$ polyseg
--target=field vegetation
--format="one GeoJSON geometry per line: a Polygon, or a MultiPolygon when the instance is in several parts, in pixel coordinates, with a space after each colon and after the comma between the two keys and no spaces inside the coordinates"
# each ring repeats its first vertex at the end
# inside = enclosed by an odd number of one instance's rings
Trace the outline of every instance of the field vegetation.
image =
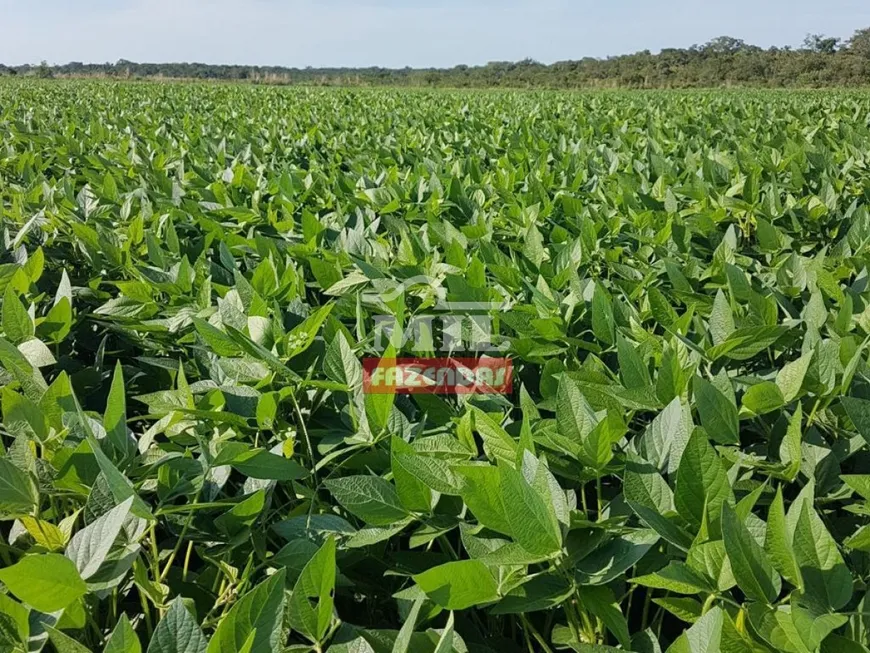
{"type": "MultiPolygon", "coordinates": [[[[35,82],[0,83],[0,444],[0,650],[125,653],[447,653],[484,652],[857,653],[868,651],[870,556],[870,213],[870,95],[857,92],[498,93],[321,90],[234,86],[35,82]],[[404,324],[442,301],[493,303],[494,338],[514,363],[514,387],[510,395],[374,395],[363,392],[361,358],[378,355],[374,323],[385,314],[404,324]]],[[[413,353],[396,341],[387,356],[413,353]]]]}

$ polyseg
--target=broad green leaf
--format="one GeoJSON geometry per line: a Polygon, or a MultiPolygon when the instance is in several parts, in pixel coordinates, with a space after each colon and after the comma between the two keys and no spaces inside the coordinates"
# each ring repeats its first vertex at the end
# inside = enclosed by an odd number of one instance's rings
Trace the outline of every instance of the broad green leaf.
{"type": "Polygon", "coordinates": [[[120,360],[116,366],[107,402],[106,410],[104,415],[103,422],[107,437],[117,455],[117,460],[125,460],[135,454],[135,444],[127,434],[127,417],[124,380],[120,360]]]}
{"type": "Polygon", "coordinates": [[[499,461],[512,462],[516,459],[517,444],[495,419],[481,410],[474,408],[473,413],[474,426],[483,441],[484,449],[490,459],[499,461]]]}
{"type": "Polygon", "coordinates": [[[635,346],[633,345],[621,335],[617,335],[617,346],[619,367],[622,381],[625,388],[631,389],[648,388],[652,383],[648,369],[635,346]]]}
{"type": "Polygon", "coordinates": [[[65,608],[87,592],[87,588],[73,562],[60,554],[50,553],[46,554],[26,555],[13,565],[0,570],[0,579],[11,593],[23,602],[42,612],[49,613],[65,608]]]}
{"type": "Polygon", "coordinates": [[[599,421],[593,410],[585,398],[581,389],[577,382],[564,373],[560,378],[556,398],[556,415],[559,431],[563,436],[580,444],[589,435],[599,421]]]}
{"type": "Polygon", "coordinates": [[[507,517],[506,508],[502,502],[501,476],[499,468],[492,465],[463,465],[453,469],[462,480],[461,496],[468,508],[480,524],[500,533],[510,535],[512,531],[507,517]]]}
{"type": "Polygon", "coordinates": [[[578,582],[584,585],[604,585],[618,577],[638,562],[659,540],[659,535],[650,530],[637,530],[611,539],[578,562],[575,567],[575,576],[578,582]]]}
{"type": "Polygon", "coordinates": [[[794,533],[794,554],[802,576],[804,585],[804,592],[802,600],[815,607],[825,610],[839,610],[848,603],[853,593],[853,578],[838,549],[837,544],[828,531],[821,519],[809,503],[804,503],[794,533]]]}
{"type": "Polygon", "coordinates": [[[731,334],[736,330],[731,307],[724,293],[720,289],[716,295],[713,303],[713,307],[709,322],[710,324],[710,333],[712,337],[714,345],[719,345],[726,341],[731,334]]]}
{"type": "Polygon", "coordinates": [[[251,653],[270,653],[278,648],[281,635],[281,627],[284,608],[284,593],[285,571],[281,569],[238,600],[221,620],[210,641],[207,649],[209,653],[219,653],[230,650],[240,650],[250,637],[254,638],[250,649],[251,653]]]}
{"type": "Polygon", "coordinates": [[[795,400],[801,393],[806,376],[813,358],[814,352],[810,351],[799,358],[784,365],[777,374],[775,382],[782,394],[785,403],[789,403],[795,400]]]}
{"type": "Polygon", "coordinates": [[[414,581],[435,603],[448,610],[464,610],[474,606],[493,602],[498,599],[498,589],[495,579],[489,570],[482,562],[474,560],[463,560],[436,566],[414,576],[414,581]]]}
{"type": "Polygon", "coordinates": [[[298,463],[271,452],[259,449],[246,451],[233,458],[229,463],[233,468],[249,477],[264,480],[290,481],[302,479],[308,475],[307,470],[298,463]]]}
{"type": "Polygon", "coordinates": [[[695,526],[699,528],[704,518],[705,509],[712,521],[717,522],[724,503],[732,500],[732,491],[722,461],[708,441],[703,431],[696,429],[691,436],[682,457],[676,480],[675,503],[677,509],[683,517],[695,526]]]}
{"type": "Polygon", "coordinates": [[[193,616],[185,606],[181,597],[177,597],[171,602],[167,611],[156,627],[152,638],[145,653],[206,653],[208,641],[193,616]]]}
{"type": "Polygon", "coordinates": [[[288,606],[288,618],[291,626],[317,644],[324,639],[332,620],[333,604],[333,595],[336,580],[335,541],[333,537],[329,537],[314,556],[308,562],[296,582],[288,606]]]}
{"type": "Polygon", "coordinates": [[[54,647],[58,653],[91,653],[88,648],[75,639],[56,629],[46,624],[45,628],[54,647]]]}
{"type": "Polygon", "coordinates": [[[528,579],[520,585],[511,589],[491,610],[491,614],[519,614],[551,609],[559,605],[574,593],[574,588],[564,577],[554,574],[541,574],[528,579]]]}
{"type": "Polygon", "coordinates": [[[761,547],[755,540],[733,509],[725,503],[722,513],[722,533],[725,546],[734,576],[740,588],[749,598],[770,604],[775,601],[781,590],[781,583],[779,575],[773,568],[761,547]]]}
{"type": "Polygon", "coordinates": [[[129,619],[125,613],[122,613],[117,624],[107,640],[102,653],[141,653],[141,646],[140,641],[133,629],[129,619]]]}
{"type": "Polygon", "coordinates": [[[329,344],[323,365],[326,376],[331,379],[346,386],[352,390],[358,388],[362,382],[362,366],[351,348],[344,333],[340,332],[329,344]]]}
{"type": "Polygon", "coordinates": [[[802,424],[803,418],[801,405],[798,404],[794,413],[789,420],[787,429],[779,450],[780,459],[785,466],[785,468],[782,473],[783,478],[788,481],[793,481],[799,473],[802,459],[802,450],[801,446],[802,438],[802,424]]]}
{"type": "Polygon", "coordinates": [[[391,436],[391,469],[397,492],[403,506],[410,511],[429,512],[432,507],[432,493],[429,487],[418,478],[413,472],[401,463],[398,455],[405,454],[416,455],[414,448],[399,437],[391,436]]]}
{"type": "Polygon", "coordinates": [[[560,528],[553,504],[525,479],[521,473],[506,465],[502,465],[499,470],[501,477],[500,485],[502,501],[512,537],[526,550],[533,554],[548,555],[558,552],[561,548],[562,541],[560,528]]]}
{"type": "Polygon", "coordinates": [[[787,525],[782,492],[782,488],[778,488],[774,499],[769,509],[764,548],[773,565],[786,580],[799,589],[802,589],[803,583],[792,545],[792,539],[787,525]]]}
{"type": "Polygon", "coordinates": [[[0,514],[13,516],[30,513],[37,505],[39,497],[37,487],[30,474],[26,473],[4,458],[0,458],[0,514]]]}
{"type": "Polygon", "coordinates": [[[728,618],[722,608],[714,607],[701,617],[672,644],[667,653],[717,653],[722,650],[723,628],[724,621],[728,618]]]}
{"type": "Polygon", "coordinates": [[[408,512],[403,506],[394,486],[382,478],[371,476],[351,476],[325,481],[324,485],[335,498],[341,506],[365,522],[374,526],[388,526],[407,517],[408,512]]]}
{"type": "Polygon", "coordinates": [[[840,400],[846,412],[860,435],[870,444],[870,401],[865,400],[852,397],[842,397],[840,400]]]}
{"type": "Polygon", "coordinates": [[[421,597],[415,600],[397,636],[390,653],[409,653],[411,642],[418,620],[419,615],[425,599],[422,595],[421,597]]]}
{"type": "Polygon", "coordinates": [[[2,314],[2,326],[6,339],[17,345],[33,337],[35,332],[33,321],[16,293],[11,286],[7,286],[3,299],[2,314]]]}
{"type": "Polygon", "coordinates": [[[631,582],[642,586],[670,591],[679,594],[685,594],[690,595],[702,593],[712,593],[715,589],[704,576],[682,562],[671,562],[665,567],[654,573],[632,578],[631,582]]]}
{"type": "Polygon", "coordinates": [[[121,530],[133,504],[132,496],[84,528],[75,533],[68,544],[65,555],[74,562],[82,578],[87,580],[93,576],[99,571],[121,530]]]}
{"type": "Polygon", "coordinates": [[[593,615],[599,619],[623,647],[630,648],[630,635],[628,623],[611,589],[603,586],[593,586],[580,589],[579,595],[583,606],[593,615]]]}
{"type": "Polygon", "coordinates": [[[740,444],[740,431],[738,413],[734,404],[713,385],[700,377],[696,377],[694,384],[695,398],[701,423],[710,438],[721,444],[740,444]]]}
{"type": "Polygon", "coordinates": [[[609,345],[615,344],[615,324],[612,303],[607,293],[600,284],[596,284],[594,290],[592,302],[592,326],[595,337],[609,345]]]}
{"type": "Polygon", "coordinates": [[[744,393],[742,407],[756,415],[763,415],[779,409],[785,404],[785,400],[779,387],[774,382],[764,382],[752,386],[744,393]]]}

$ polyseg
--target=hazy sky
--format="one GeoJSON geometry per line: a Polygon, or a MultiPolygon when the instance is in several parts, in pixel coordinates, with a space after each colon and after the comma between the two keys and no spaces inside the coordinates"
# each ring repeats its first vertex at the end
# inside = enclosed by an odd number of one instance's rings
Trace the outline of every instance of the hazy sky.
{"type": "Polygon", "coordinates": [[[0,64],[35,63],[46,58],[50,63],[115,61],[122,58],[142,62],[193,61],[209,63],[268,64],[292,66],[447,66],[530,57],[543,62],[594,56],[599,57],[665,47],[685,47],[727,34],[761,46],[799,45],[808,31],[847,38],[855,29],[870,26],[870,0],[405,0],[117,0],[0,0],[0,64]]]}

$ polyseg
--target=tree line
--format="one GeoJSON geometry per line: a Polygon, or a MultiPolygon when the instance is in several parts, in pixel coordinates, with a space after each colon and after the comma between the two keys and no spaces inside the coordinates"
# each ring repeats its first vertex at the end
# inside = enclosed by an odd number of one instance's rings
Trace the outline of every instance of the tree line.
{"type": "Polygon", "coordinates": [[[50,77],[105,77],[127,79],[151,79],[158,78],[244,81],[269,84],[389,86],[548,88],[704,88],[730,86],[784,87],[841,87],[870,85],[870,28],[859,30],[847,41],[818,34],[808,35],[800,48],[774,47],[765,49],[727,35],[689,48],[667,48],[657,53],[646,51],[601,59],[590,57],[546,65],[530,59],[517,62],[491,62],[485,65],[422,69],[356,68],[291,68],[276,66],[215,65],[199,63],[140,63],[124,60],[104,64],[73,62],[61,65],[48,64],[13,66],[0,65],[0,75],[50,77]]]}

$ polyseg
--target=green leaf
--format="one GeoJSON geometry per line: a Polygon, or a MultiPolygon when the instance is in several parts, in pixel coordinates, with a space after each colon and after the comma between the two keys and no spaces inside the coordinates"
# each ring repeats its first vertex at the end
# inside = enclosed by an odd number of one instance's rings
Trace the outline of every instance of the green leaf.
{"type": "Polygon", "coordinates": [[[91,653],[90,649],[80,643],[75,639],[52,627],[46,624],[45,629],[57,653],[91,653]]]}
{"type": "Polygon", "coordinates": [[[777,491],[769,509],[767,527],[765,537],[764,548],[773,565],[786,580],[799,589],[803,588],[803,583],[798,564],[795,558],[791,538],[787,524],[781,486],[777,491]]]}
{"type": "Polygon", "coordinates": [[[453,653],[454,649],[454,614],[451,610],[445,627],[441,633],[433,653],[453,653]]]}
{"type": "Polygon", "coordinates": [[[116,460],[125,460],[136,454],[135,442],[128,436],[125,391],[123,372],[119,361],[116,366],[108,398],[107,405],[103,420],[103,424],[108,439],[117,455],[116,460]]]}
{"type": "Polygon", "coordinates": [[[659,540],[658,534],[650,530],[637,530],[611,539],[578,562],[575,567],[575,576],[580,585],[604,585],[618,577],[642,559],[647,553],[659,540]]]}
{"type": "Polygon", "coordinates": [[[736,329],[730,304],[724,293],[720,289],[716,294],[709,322],[710,326],[710,333],[712,337],[714,345],[719,345],[726,341],[728,338],[736,329]]]}
{"type": "Polygon", "coordinates": [[[646,388],[652,385],[652,381],[650,377],[649,371],[638,351],[637,347],[633,345],[621,335],[617,335],[617,346],[619,369],[624,387],[628,389],[635,389],[646,388]]]}
{"type": "Polygon", "coordinates": [[[500,533],[510,535],[512,531],[508,521],[505,507],[502,501],[501,476],[499,468],[491,465],[464,465],[454,468],[455,473],[462,479],[461,496],[468,508],[480,524],[500,533]]]}
{"type": "Polygon", "coordinates": [[[48,439],[49,429],[45,415],[38,405],[24,395],[12,391],[8,386],[2,389],[2,404],[3,422],[6,429],[10,434],[22,434],[29,439],[34,439],[43,444],[48,439]]]}
{"type": "Polygon", "coordinates": [[[266,501],[266,492],[261,489],[251,494],[237,503],[228,511],[214,519],[214,525],[220,532],[235,537],[253,525],[264,509],[266,501]]]}
{"type": "Polygon", "coordinates": [[[632,583],[656,589],[667,590],[679,594],[685,594],[690,595],[702,593],[712,593],[715,589],[704,576],[682,562],[672,561],[665,567],[654,573],[635,577],[631,579],[632,583]]]}
{"type": "Polygon", "coordinates": [[[315,311],[300,324],[287,334],[286,338],[287,342],[287,358],[292,358],[299,355],[307,350],[313,343],[323,324],[326,321],[335,304],[329,303],[320,307],[315,311]]]}
{"type": "Polygon", "coordinates": [[[416,454],[414,448],[399,437],[391,436],[391,468],[397,492],[403,506],[409,511],[428,512],[432,509],[432,493],[429,487],[418,478],[413,472],[402,465],[399,459],[399,454],[416,454]]]}
{"type": "Polygon", "coordinates": [[[362,367],[358,358],[354,353],[343,332],[339,332],[333,340],[329,343],[323,365],[326,376],[331,379],[346,386],[352,390],[358,388],[362,382],[362,367]]]}
{"type": "Polygon", "coordinates": [[[194,618],[185,606],[181,597],[177,597],[171,602],[167,611],[155,629],[154,634],[147,648],[147,653],[205,653],[208,646],[208,641],[194,618]]]}
{"type": "Polygon", "coordinates": [[[115,507],[87,526],[73,535],[66,549],[66,556],[74,562],[82,578],[87,580],[96,574],[104,562],[120,532],[133,504],[133,497],[129,497],[122,503],[115,507]]]}
{"type": "Polygon", "coordinates": [[[627,621],[611,589],[603,586],[583,587],[579,592],[580,602],[593,615],[599,619],[625,649],[629,651],[630,643],[630,635],[627,621]]]}
{"type": "Polygon", "coordinates": [[[411,642],[421,609],[425,600],[425,596],[420,596],[413,604],[397,636],[390,653],[409,653],[411,642]]]}
{"type": "Polygon", "coordinates": [[[30,474],[24,472],[4,458],[0,458],[0,514],[13,516],[31,513],[38,505],[39,495],[36,485],[30,474]]]}
{"type": "Polygon", "coordinates": [[[725,503],[722,513],[722,533],[726,551],[729,558],[734,576],[741,590],[751,599],[772,604],[781,592],[781,582],[778,574],[767,559],[762,548],[755,540],[733,509],[725,503]]]}
{"type": "Polygon", "coordinates": [[[696,377],[694,383],[695,398],[701,423],[710,438],[721,444],[740,444],[740,432],[738,412],[733,403],[713,385],[700,377],[696,377]]]}
{"type": "Polygon", "coordinates": [[[840,401],[859,434],[863,437],[866,442],[870,443],[870,401],[865,400],[852,397],[841,397],[840,401]]]}
{"type": "Polygon", "coordinates": [[[629,455],[626,462],[623,490],[627,502],[633,503],[653,509],[662,514],[674,509],[673,493],[664,479],[653,465],[634,455],[629,455]]]}
{"type": "Polygon", "coordinates": [[[721,645],[723,637],[723,624],[728,617],[720,607],[714,607],[704,615],[693,625],[681,635],[668,650],[668,653],[719,653],[721,645]]]}
{"type": "Polygon", "coordinates": [[[219,653],[240,650],[250,637],[254,638],[250,649],[250,653],[271,653],[278,648],[281,636],[281,629],[284,606],[284,592],[285,570],[281,569],[238,600],[220,622],[208,645],[208,653],[219,653]]]}
{"type": "Polygon", "coordinates": [[[374,526],[388,526],[405,518],[409,514],[403,506],[394,486],[384,479],[373,476],[350,476],[325,481],[324,485],[332,494],[341,506],[365,522],[374,526]]]}
{"type": "Polygon", "coordinates": [[[493,615],[510,614],[520,614],[551,609],[559,605],[574,593],[574,587],[561,575],[546,573],[529,578],[521,584],[511,589],[490,611],[493,615]]]}
{"type": "Polygon", "coordinates": [[[786,404],[795,400],[801,393],[806,376],[812,362],[814,351],[812,350],[799,358],[784,365],[777,374],[775,382],[780,389],[783,399],[786,404]]]}
{"type": "Polygon", "coordinates": [[[302,633],[313,642],[318,643],[323,640],[331,624],[333,608],[333,595],[336,579],[336,564],[335,557],[336,547],[334,538],[330,536],[305,566],[295,584],[288,607],[288,620],[292,627],[302,633]]]}
{"type": "Polygon", "coordinates": [[[501,496],[513,539],[530,553],[547,556],[560,551],[562,545],[561,532],[552,502],[548,501],[530,484],[526,480],[521,473],[506,465],[502,465],[499,470],[501,475],[501,496]]]}
{"type": "Polygon", "coordinates": [[[44,378],[37,367],[31,364],[27,358],[12,344],[0,337],[0,362],[5,370],[9,372],[21,386],[24,393],[31,401],[38,403],[48,388],[44,378]]]}
{"type": "Polygon", "coordinates": [[[262,480],[293,481],[306,477],[308,473],[306,469],[294,461],[271,452],[260,449],[253,449],[245,452],[232,459],[229,464],[235,469],[249,477],[262,480]]]}
{"type": "Polygon", "coordinates": [[[556,418],[560,434],[568,439],[581,444],[586,437],[595,427],[599,421],[593,410],[587,401],[578,383],[566,374],[561,374],[556,397],[556,418]]]}
{"type": "Polygon", "coordinates": [[[0,579],[12,594],[25,603],[42,612],[49,613],[63,609],[82,596],[87,592],[87,587],[76,568],[74,563],[60,554],[50,553],[46,554],[26,555],[13,565],[0,570],[0,579]]]}
{"type": "Polygon", "coordinates": [[[653,598],[653,603],[660,606],[683,621],[692,624],[696,622],[702,614],[703,605],[695,599],[684,597],[680,598],[674,597],[653,598]]]}
{"type": "Polygon", "coordinates": [[[475,407],[472,411],[475,428],[480,435],[489,459],[511,463],[516,459],[517,443],[490,415],[475,407]]]}
{"type": "Polygon", "coordinates": [[[752,386],[747,390],[743,397],[743,407],[756,415],[763,415],[779,409],[785,404],[785,400],[779,387],[774,382],[763,382],[752,386]]]}
{"type": "Polygon", "coordinates": [[[122,613],[114,629],[108,638],[102,653],[141,653],[141,644],[131,625],[126,613],[122,613]]]}
{"type": "Polygon", "coordinates": [[[600,284],[595,284],[592,302],[592,326],[595,337],[609,345],[615,344],[615,322],[611,300],[607,293],[600,284]]]}
{"type": "Polygon", "coordinates": [[[464,610],[474,606],[493,602],[498,599],[498,590],[496,582],[489,570],[482,562],[475,560],[462,560],[433,567],[412,577],[416,584],[428,595],[430,599],[443,608],[450,610],[464,610]]]}
{"type": "Polygon", "coordinates": [[[2,326],[6,339],[16,345],[20,344],[34,336],[35,332],[34,325],[27,310],[20,300],[17,294],[10,285],[6,287],[2,309],[2,326]]]}
{"type": "Polygon", "coordinates": [[[804,583],[803,601],[824,610],[837,610],[848,604],[853,592],[853,578],[840,553],[836,543],[809,502],[803,504],[794,534],[794,552],[804,583]]]}
{"type": "Polygon", "coordinates": [[[706,510],[711,520],[717,522],[724,502],[732,500],[732,491],[722,461],[708,441],[703,431],[696,429],[690,438],[682,457],[677,473],[675,496],[675,505],[680,514],[696,527],[700,527],[706,510]]]}
{"type": "Polygon", "coordinates": [[[787,429],[779,450],[780,460],[785,466],[782,472],[782,477],[788,481],[793,481],[799,473],[802,460],[802,408],[800,403],[798,403],[795,411],[789,421],[787,429]]]}

